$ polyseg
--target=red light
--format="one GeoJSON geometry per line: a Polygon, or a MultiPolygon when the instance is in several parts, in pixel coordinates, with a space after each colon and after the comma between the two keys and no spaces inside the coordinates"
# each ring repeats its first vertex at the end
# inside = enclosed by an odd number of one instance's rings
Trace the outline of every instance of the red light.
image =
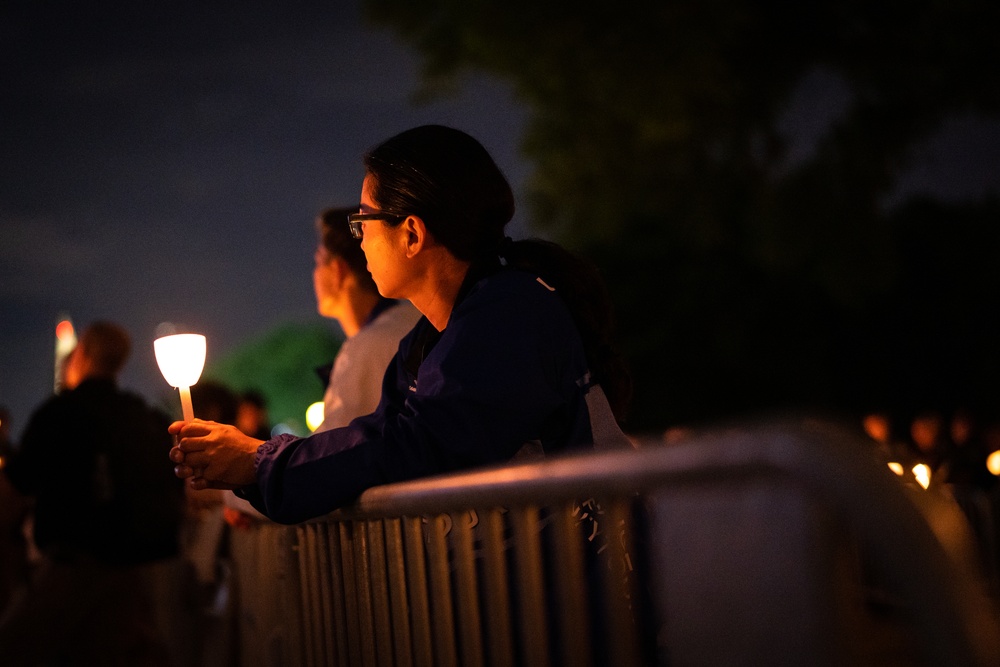
{"type": "Polygon", "coordinates": [[[72,338],[74,334],[74,329],[72,323],[66,319],[57,324],[56,329],[56,335],[59,340],[67,340],[72,338]]]}

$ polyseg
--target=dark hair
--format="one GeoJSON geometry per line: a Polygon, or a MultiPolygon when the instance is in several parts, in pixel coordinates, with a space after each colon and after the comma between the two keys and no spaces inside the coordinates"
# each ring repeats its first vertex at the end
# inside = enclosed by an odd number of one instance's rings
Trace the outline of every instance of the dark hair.
{"type": "Polygon", "coordinates": [[[95,370],[101,375],[114,376],[118,374],[124,366],[129,356],[131,349],[130,337],[125,329],[114,323],[106,321],[94,321],[83,332],[78,343],[82,353],[93,365],[95,370]]]}
{"type": "Polygon", "coordinates": [[[221,382],[210,379],[203,379],[190,388],[193,406],[199,418],[229,424],[233,424],[236,420],[238,410],[239,398],[238,394],[227,385],[221,382]]]}
{"type": "Polygon", "coordinates": [[[538,240],[512,241],[504,236],[504,228],[514,214],[514,198],[508,182],[484,147],[472,137],[458,130],[438,125],[426,125],[400,133],[371,150],[364,156],[364,164],[371,181],[371,196],[378,209],[397,215],[413,214],[422,218],[432,236],[458,259],[478,263],[496,263],[501,255],[508,266],[533,273],[557,290],[573,317],[583,341],[593,381],[602,385],[617,419],[623,420],[631,397],[631,382],[622,357],[615,346],[615,328],[610,297],[595,265],[550,242],[538,240]]]}
{"type": "Polygon", "coordinates": [[[320,242],[330,255],[342,258],[356,277],[361,287],[370,292],[377,293],[377,288],[367,268],[367,261],[359,241],[352,236],[347,221],[348,214],[358,212],[358,207],[351,208],[328,208],[321,212],[316,221],[316,227],[320,238],[320,242]]]}
{"type": "Polygon", "coordinates": [[[265,409],[267,406],[266,398],[260,390],[254,389],[249,389],[240,394],[239,399],[241,403],[248,403],[260,409],[265,409]]]}
{"type": "Polygon", "coordinates": [[[426,125],[403,132],[389,139],[367,153],[364,158],[364,165],[372,180],[372,197],[380,209],[395,214],[420,216],[434,239],[445,246],[458,260],[471,261],[495,255],[504,237],[503,229],[514,214],[514,197],[508,182],[487,151],[479,142],[464,132],[440,125],[426,125]]]}

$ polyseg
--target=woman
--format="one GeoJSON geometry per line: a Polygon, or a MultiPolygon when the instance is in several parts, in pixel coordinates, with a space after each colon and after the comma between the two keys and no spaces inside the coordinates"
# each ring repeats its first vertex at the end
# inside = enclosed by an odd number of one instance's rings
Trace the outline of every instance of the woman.
{"type": "Polygon", "coordinates": [[[512,242],[503,232],[515,209],[509,184],[484,148],[468,134],[442,126],[422,126],[393,137],[366,154],[360,212],[348,216],[352,231],[360,240],[372,275],[383,297],[410,300],[423,316],[402,342],[384,377],[381,402],[374,412],[343,427],[301,438],[283,435],[264,442],[245,436],[230,426],[197,420],[171,424],[170,432],[180,437],[171,452],[176,474],[195,488],[234,488],[276,522],[294,523],[326,513],[349,502],[371,486],[511,460],[521,453],[550,453],[625,441],[611,414],[605,394],[619,414],[628,400],[628,380],[612,345],[609,301],[595,270],[553,244],[537,241],[512,242]]]}
{"type": "Polygon", "coordinates": [[[324,420],[315,430],[322,431],[347,425],[353,418],[373,412],[381,399],[381,382],[386,368],[397,352],[400,341],[416,324],[421,315],[408,301],[382,298],[368,270],[365,255],[345,223],[349,214],[358,210],[334,208],[323,211],[316,221],[320,239],[315,255],[314,284],[319,314],[338,321],[345,337],[329,373],[324,399],[324,420]]]}

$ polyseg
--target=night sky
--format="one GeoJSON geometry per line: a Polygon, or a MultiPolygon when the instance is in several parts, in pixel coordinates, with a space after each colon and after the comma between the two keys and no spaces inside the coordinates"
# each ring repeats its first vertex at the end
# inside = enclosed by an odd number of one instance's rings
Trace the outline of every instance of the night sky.
{"type": "MultiPolygon", "coordinates": [[[[75,3],[7,3],[0,13],[3,76],[0,177],[0,403],[11,408],[16,437],[32,411],[53,389],[54,326],[63,312],[79,327],[95,319],[114,319],[130,329],[135,347],[122,382],[155,402],[171,392],[156,367],[151,345],[164,321],[207,335],[210,361],[286,322],[318,322],[311,281],[315,214],[328,205],[354,205],[360,198],[362,152],[395,133],[429,121],[460,127],[483,141],[518,190],[527,170],[517,153],[525,115],[504,84],[481,77],[467,79],[452,96],[418,104],[419,56],[385,31],[365,25],[353,3],[337,2],[312,10],[275,3],[271,9],[208,10],[207,6],[157,10],[143,3],[100,3],[100,8],[78,8],[75,3]]],[[[520,215],[510,230],[515,238],[524,234],[520,215]]]]}

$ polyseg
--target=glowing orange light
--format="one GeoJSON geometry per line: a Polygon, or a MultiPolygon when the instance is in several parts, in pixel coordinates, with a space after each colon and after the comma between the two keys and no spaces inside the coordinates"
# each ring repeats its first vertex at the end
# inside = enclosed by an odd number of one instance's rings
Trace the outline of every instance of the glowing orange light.
{"type": "Polygon", "coordinates": [[[67,358],[76,346],[77,340],[71,318],[65,314],[60,314],[55,330],[54,369],[54,391],[58,393],[62,389],[64,365],[67,358]]]}
{"type": "Polygon", "coordinates": [[[59,340],[68,340],[74,338],[74,328],[72,324],[69,320],[61,320],[56,327],[56,335],[59,340]]]}
{"type": "Polygon", "coordinates": [[[1000,449],[991,453],[987,459],[987,468],[994,476],[1000,476],[1000,449]]]}

